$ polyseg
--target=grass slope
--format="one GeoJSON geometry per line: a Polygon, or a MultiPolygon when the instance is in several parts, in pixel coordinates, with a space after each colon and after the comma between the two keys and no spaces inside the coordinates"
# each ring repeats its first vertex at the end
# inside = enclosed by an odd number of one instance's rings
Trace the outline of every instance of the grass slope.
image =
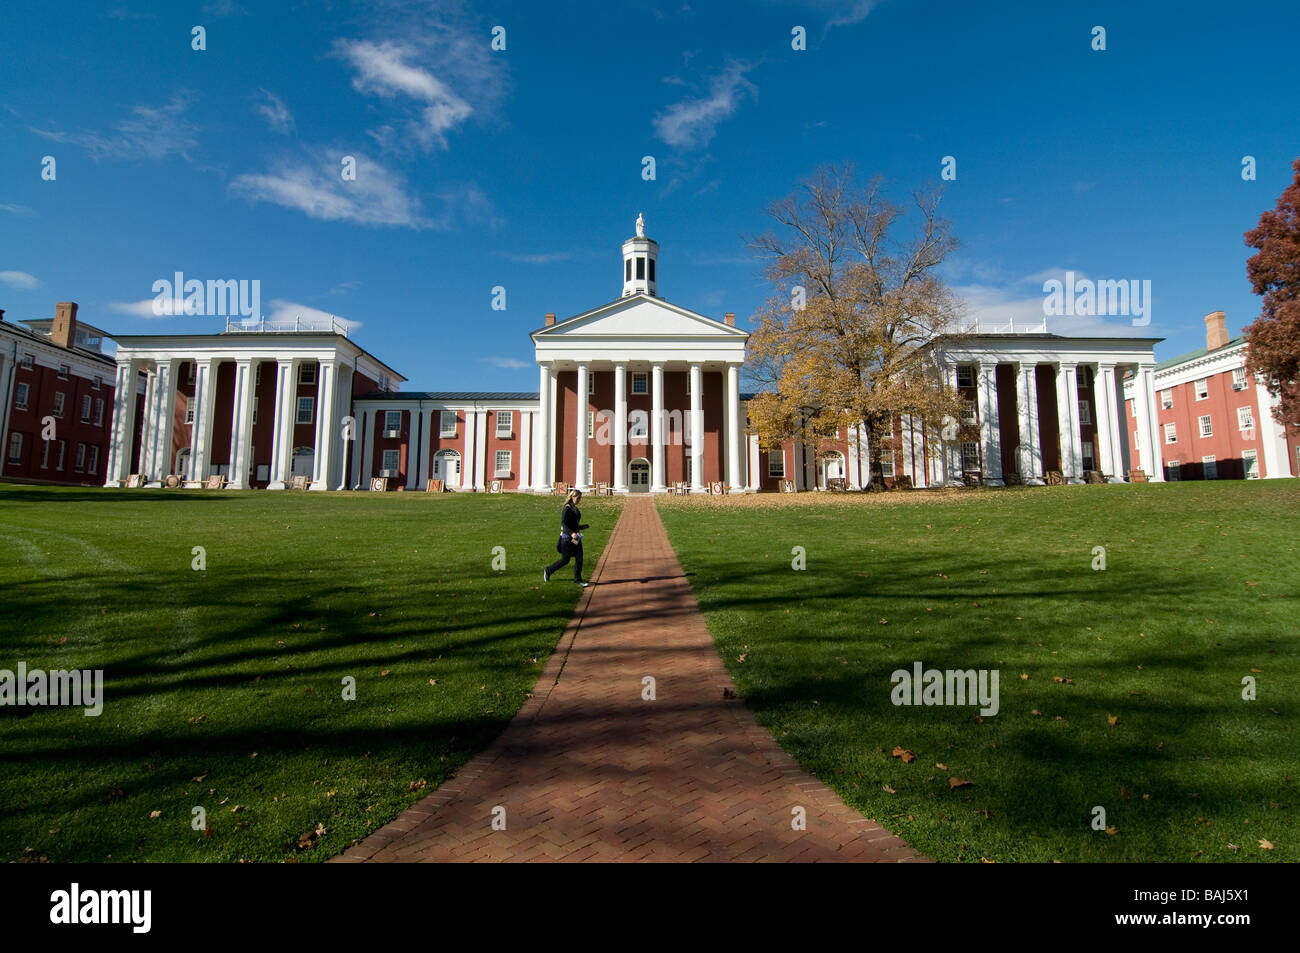
{"type": "Polygon", "coordinates": [[[1296,480],[898,493],[881,496],[770,496],[726,501],[663,499],[659,511],[724,658],[750,709],[799,762],[853,804],[935,859],[977,861],[1300,860],[1300,732],[1295,731],[1300,687],[1300,572],[1296,480]],[[1000,670],[1000,713],[980,720],[974,707],[894,706],[891,673],[917,661],[927,668],[1000,670]],[[1256,678],[1259,700],[1244,701],[1242,679],[1256,678]],[[1109,833],[1092,829],[1094,807],[1103,807],[1109,833]],[[806,547],[806,570],[791,569],[795,546],[806,547]],[[1096,546],[1105,547],[1105,571],[1092,569],[1096,546]],[[893,755],[896,746],[916,755],[909,763],[893,755]]]}
{"type": "MultiPolygon", "coordinates": [[[[566,580],[543,586],[540,567],[554,559],[561,501],[517,495],[333,494],[88,490],[0,485],[0,584],[3,588],[0,668],[103,668],[106,700],[102,716],[86,718],[80,709],[0,707],[0,861],[47,856],[51,861],[321,860],[383,824],[438,785],[499,733],[525,700],[574,608],[579,590],[566,580]],[[204,807],[210,837],[190,827],[195,806],[204,807]],[[306,850],[297,841],[320,825],[328,831],[306,850]],[[506,572],[492,571],[495,546],[505,547],[506,572]],[[342,700],[344,676],[356,679],[356,701],[342,700]],[[192,569],[196,545],[206,549],[206,570],[192,569]]],[[[604,547],[622,501],[585,499],[587,575],[604,547]]]]}

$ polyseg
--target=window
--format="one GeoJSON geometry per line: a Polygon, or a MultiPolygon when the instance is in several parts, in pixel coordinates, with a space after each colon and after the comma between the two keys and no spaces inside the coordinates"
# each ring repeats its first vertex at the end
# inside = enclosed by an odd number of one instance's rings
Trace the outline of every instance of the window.
{"type": "Polygon", "coordinates": [[[104,407],[104,398],[97,398],[95,402],[94,422],[94,426],[98,427],[103,425],[104,407]]]}
{"type": "Polygon", "coordinates": [[[184,422],[187,424],[193,424],[195,420],[195,399],[192,397],[186,397],[186,406],[184,422]]]}
{"type": "Polygon", "coordinates": [[[316,380],[316,363],[305,363],[300,366],[299,381],[300,384],[315,384],[316,380]]]}
{"type": "Polygon", "coordinates": [[[959,388],[966,387],[975,387],[974,372],[972,365],[958,365],[956,371],[957,385],[959,388]]]}
{"type": "Polygon", "coordinates": [[[881,452],[881,458],[882,476],[895,477],[895,465],[894,452],[891,450],[881,452]]]}
{"type": "Polygon", "coordinates": [[[46,469],[48,465],[49,452],[52,441],[46,440],[42,442],[42,457],[40,465],[41,469],[46,469]]]}
{"type": "Polygon", "coordinates": [[[92,390],[97,391],[101,390],[102,382],[102,377],[98,376],[94,376],[92,380],[92,390]]]}
{"type": "Polygon", "coordinates": [[[400,431],[402,414],[401,410],[390,410],[385,411],[384,424],[385,431],[400,431]]]}
{"type": "Polygon", "coordinates": [[[1127,401],[1131,417],[1136,418],[1136,401],[1134,400],[1127,401]]]}
{"type": "Polygon", "coordinates": [[[586,471],[586,483],[589,487],[593,480],[593,458],[587,458],[586,471]]]}
{"type": "Polygon", "coordinates": [[[440,437],[455,437],[457,430],[457,416],[455,411],[442,411],[440,414],[440,437]]]}
{"type": "Polygon", "coordinates": [[[768,477],[784,478],[785,474],[784,458],[784,454],[782,450],[770,450],[768,453],[768,477]]]}
{"type": "Polygon", "coordinates": [[[20,464],[23,444],[23,434],[16,432],[11,432],[8,451],[8,462],[12,464],[20,464]]]}
{"type": "Polygon", "coordinates": [[[964,400],[962,403],[962,417],[964,423],[973,424],[977,422],[977,405],[975,400],[964,400]]]}
{"type": "Polygon", "coordinates": [[[258,396],[254,396],[252,410],[252,424],[256,425],[258,421],[259,400],[258,396]]]}
{"type": "Polygon", "coordinates": [[[509,438],[512,434],[513,424],[513,410],[496,411],[496,436],[503,437],[509,438]]]}
{"type": "Polygon", "coordinates": [[[645,257],[641,256],[637,256],[636,261],[636,277],[639,281],[645,278],[645,257]]]}
{"type": "Polygon", "coordinates": [[[587,424],[586,431],[586,435],[588,439],[592,438],[594,435],[594,412],[589,410],[586,413],[586,420],[587,424]]]}
{"type": "Polygon", "coordinates": [[[98,445],[89,445],[88,449],[87,470],[88,474],[96,474],[98,465],[99,453],[100,449],[98,445]]]}
{"type": "Polygon", "coordinates": [[[1259,479],[1260,475],[1258,470],[1257,451],[1253,450],[1246,450],[1242,452],[1242,457],[1246,479],[1259,479]]]}
{"type": "Polygon", "coordinates": [[[1200,379],[1195,382],[1195,392],[1197,401],[1208,399],[1208,379],[1200,379]]]}
{"type": "Polygon", "coordinates": [[[631,281],[631,273],[632,263],[630,258],[625,260],[625,281],[631,281]]]}
{"type": "Polygon", "coordinates": [[[590,396],[595,395],[596,391],[596,377],[595,372],[589,371],[587,375],[587,395],[590,396]]]}
{"type": "Polygon", "coordinates": [[[1167,480],[1173,482],[1177,482],[1181,480],[1181,469],[1179,460],[1170,460],[1167,464],[1167,480]]]}
{"type": "Polygon", "coordinates": [[[648,383],[647,374],[642,372],[632,374],[632,394],[648,394],[648,383]]]}
{"type": "Polygon", "coordinates": [[[1244,430],[1249,429],[1254,427],[1252,408],[1249,406],[1244,406],[1237,409],[1239,429],[1244,430]]]}
{"type": "Polygon", "coordinates": [[[1165,444],[1173,444],[1177,442],[1176,431],[1176,424],[1172,423],[1168,423],[1164,425],[1165,444]]]}
{"type": "Polygon", "coordinates": [[[16,385],[15,398],[15,408],[19,410],[28,410],[29,385],[25,383],[19,383],[16,385]]]}
{"type": "Polygon", "coordinates": [[[89,423],[91,418],[92,402],[92,398],[89,394],[85,394],[82,399],[81,414],[81,423],[89,423]]]}
{"type": "Polygon", "coordinates": [[[255,367],[255,386],[260,386],[262,381],[262,363],[258,362],[255,367]]]}
{"type": "Polygon", "coordinates": [[[648,414],[644,411],[632,411],[629,415],[630,432],[629,439],[637,438],[644,439],[648,437],[648,414]]]}
{"type": "Polygon", "coordinates": [[[1207,480],[1217,479],[1217,464],[1215,456],[1202,456],[1203,477],[1207,480]]]}
{"type": "Polygon", "coordinates": [[[58,367],[58,379],[65,380],[69,379],[70,373],[70,367],[66,364],[60,364],[58,367]]]}
{"type": "Polygon", "coordinates": [[[192,386],[196,381],[196,372],[197,362],[187,362],[187,383],[192,386]]]}
{"type": "Polygon", "coordinates": [[[1247,370],[1243,367],[1233,368],[1233,391],[1240,391],[1245,390],[1247,383],[1247,370]]]}
{"type": "Polygon", "coordinates": [[[400,451],[397,449],[387,449],[383,451],[382,460],[382,470],[397,472],[400,465],[400,451]]]}
{"type": "Polygon", "coordinates": [[[314,415],[314,399],[308,396],[298,398],[297,403],[296,424],[309,424],[313,423],[314,415]]]}
{"type": "Polygon", "coordinates": [[[1205,437],[1212,436],[1212,424],[1210,415],[1203,415],[1199,419],[1200,436],[1205,437]]]}
{"type": "Polygon", "coordinates": [[[1092,425],[1091,405],[1087,400],[1079,402],[1079,421],[1081,425],[1092,425]]]}
{"type": "Polygon", "coordinates": [[[494,471],[494,477],[509,477],[511,473],[511,451],[507,450],[495,450],[494,471]]]}
{"type": "Polygon", "coordinates": [[[650,258],[648,264],[648,276],[650,281],[653,282],[656,280],[656,259],[650,258]]]}
{"type": "Polygon", "coordinates": [[[57,418],[62,419],[64,415],[65,396],[65,392],[56,392],[54,396],[53,409],[53,415],[57,418]]]}
{"type": "Polygon", "coordinates": [[[34,355],[30,353],[24,353],[20,362],[22,369],[31,370],[34,368],[34,355]]]}
{"type": "Polygon", "coordinates": [[[62,439],[58,441],[58,456],[56,470],[63,471],[65,467],[66,447],[66,441],[62,439]]]}
{"type": "Polygon", "coordinates": [[[84,472],[86,455],[86,444],[78,442],[77,447],[74,465],[74,471],[79,473],[84,472]]]}
{"type": "Polygon", "coordinates": [[[1172,389],[1165,389],[1160,391],[1161,409],[1171,409],[1173,406],[1173,402],[1172,389]]]}
{"type": "Polygon", "coordinates": [[[686,383],[685,392],[688,397],[692,395],[692,382],[693,374],[688,370],[685,375],[686,383]]]}
{"type": "Polygon", "coordinates": [[[1082,444],[1082,462],[1084,470],[1092,470],[1096,469],[1094,462],[1094,445],[1090,439],[1082,444]]]}

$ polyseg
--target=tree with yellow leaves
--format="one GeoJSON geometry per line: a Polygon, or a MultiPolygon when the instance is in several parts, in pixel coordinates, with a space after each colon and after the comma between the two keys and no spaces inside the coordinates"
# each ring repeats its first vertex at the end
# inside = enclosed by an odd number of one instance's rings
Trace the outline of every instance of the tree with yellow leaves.
{"type": "Polygon", "coordinates": [[[763,445],[771,446],[793,437],[815,446],[832,438],[842,428],[857,424],[867,433],[871,485],[883,485],[882,452],[893,448],[895,419],[906,413],[924,422],[933,454],[939,452],[937,437],[945,424],[960,418],[960,400],[946,385],[931,353],[936,338],[956,335],[961,304],[936,271],[958,244],[947,221],[937,215],[942,188],[913,193],[920,220],[911,236],[896,237],[905,219],[904,209],[885,200],[879,176],[863,190],[854,186],[851,166],[820,167],[795,193],[771,204],[767,213],[782,227],[780,235],[770,231],[750,243],[768,262],[764,273],[777,289],[753,319],[758,325],[749,342],[749,368],[762,389],[749,404],[749,415],[763,445]]]}

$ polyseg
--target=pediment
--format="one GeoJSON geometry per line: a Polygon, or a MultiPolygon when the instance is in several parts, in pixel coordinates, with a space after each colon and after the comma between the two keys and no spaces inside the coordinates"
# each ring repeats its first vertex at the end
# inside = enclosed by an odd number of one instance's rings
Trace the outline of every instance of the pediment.
{"type": "Polygon", "coordinates": [[[731,340],[745,340],[747,333],[722,322],[645,294],[636,294],[615,301],[533,332],[534,339],[552,341],[582,339],[614,340],[619,339],[692,339],[709,338],[731,340]]]}

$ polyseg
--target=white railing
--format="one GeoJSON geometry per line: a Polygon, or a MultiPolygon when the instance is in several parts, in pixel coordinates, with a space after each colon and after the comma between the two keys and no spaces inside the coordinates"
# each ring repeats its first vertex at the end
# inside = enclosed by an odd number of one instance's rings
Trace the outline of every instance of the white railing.
{"type": "Polygon", "coordinates": [[[309,317],[305,318],[300,314],[290,320],[268,321],[264,317],[254,323],[248,323],[243,319],[227,318],[225,332],[230,333],[274,333],[297,332],[329,332],[348,337],[348,325],[331,314],[326,318],[309,317]]]}
{"type": "Polygon", "coordinates": [[[962,334],[1003,334],[1026,333],[1047,333],[1047,320],[1045,316],[1040,323],[1028,323],[1023,322],[1019,328],[1015,327],[1014,318],[1003,324],[994,324],[976,319],[962,324],[960,329],[962,334]]]}

